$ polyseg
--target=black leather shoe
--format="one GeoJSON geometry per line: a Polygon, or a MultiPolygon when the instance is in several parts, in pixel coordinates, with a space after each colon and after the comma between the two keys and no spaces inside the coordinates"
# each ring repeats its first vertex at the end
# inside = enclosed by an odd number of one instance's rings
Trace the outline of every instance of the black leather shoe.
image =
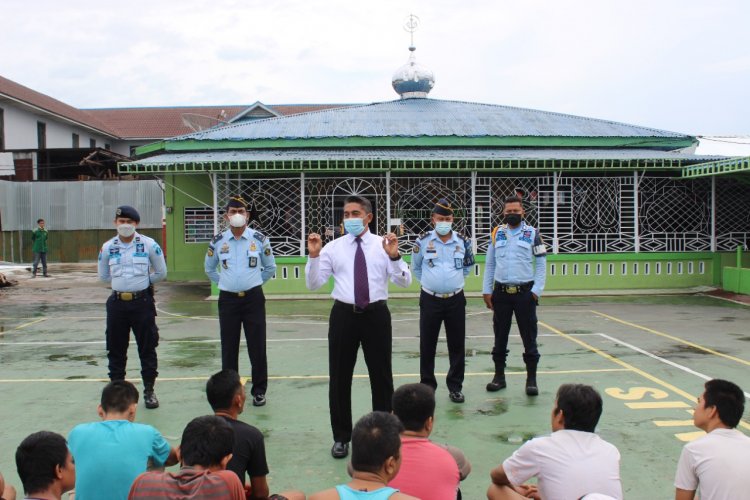
{"type": "Polygon", "coordinates": [[[333,458],[337,458],[338,459],[347,457],[349,452],[349,443],[335,442],[331,450],[331,454],[333,458]]]}
{"type": "Polygon", "coordinates": [[[507,387],[506,381],[504,376],[498,376],[496,375],[491,382],[486,385],[486,390],[490,392],[494,392],[498,391],[507,387]]]}
{"type": "Polygon", "coordinates": [[[525,387],[525,391],[526,395],[531,396],[536,396],[540,393],[539,392],[536,380],[527,378],[525,387]]]}
{"type": "Polygon", "coordinates": [[[465,398],[461,391],[455,391],[449,393],[449,397],[452,402],[457,403],[463,403],[465,402],[465,398]]]}
{"type": "Polygon", "coordinates": [[[148,390],[144,392],[144,401],[146,409],[154,409],[159,407],[159,401],[155,394],[153,390],[148,391],[148,390]]]}
{"type": "Polygon", "coordinates": [[[257,407],[264,406],[266,403],[266,399],[265,394],[258,393],[260,394],[254,394],[252,404],[257,407]]]}

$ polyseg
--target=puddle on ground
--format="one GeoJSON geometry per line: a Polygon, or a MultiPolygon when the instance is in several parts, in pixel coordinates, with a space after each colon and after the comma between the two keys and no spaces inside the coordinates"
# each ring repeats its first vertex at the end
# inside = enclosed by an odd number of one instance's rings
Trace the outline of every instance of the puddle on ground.
{"type": "Polygon", "coordinates": [[[493,399],[485,401],[481,407],[475,410],[475,413],[479,415],[490,416],[495,416],[505,414],[508,410],[508,403],[505,399],[501,398],[493,399]]]}
{"type": "Polygon", "coordinates": [[[87,365],[98,366],[98,362],[95,355],[80,355],[72,356],[68,354],[53,354],[46,357],[51,361],[85,361],[87,365]]]}
{"type": "Polygon", "coordinates": [[[743,341],[750,342],[750,336],[742,336],[744,337],[739,337],[737,340],[743,341]]]}
{"type": "Polygon", "coordinates": [[[718,318],[717,321],[722,322],[733,322],[738,318],[734,317],[720,317],[722,318],[718,318]]]}
{"type": "Polygon", "coordinates": [[[308,379],[298,380],[293,380],[293,387],[302,389],[321,386],[329,384],[327,379],[308,379]]]}

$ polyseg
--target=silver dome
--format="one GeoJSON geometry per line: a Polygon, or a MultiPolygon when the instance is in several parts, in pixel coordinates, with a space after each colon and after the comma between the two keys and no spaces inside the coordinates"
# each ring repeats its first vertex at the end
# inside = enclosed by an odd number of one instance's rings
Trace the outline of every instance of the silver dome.
{"type": "Polygon", "coordinates": [[[407,63],[395,71],[392,78],[392,85],[395,91],[400,95],[402,99],[415,98],[426,98],[431,89],[434,87],[435,79],[433,72],[417,63],[414,52],[417,49],[411,45],[409,59],[407,63]]]}

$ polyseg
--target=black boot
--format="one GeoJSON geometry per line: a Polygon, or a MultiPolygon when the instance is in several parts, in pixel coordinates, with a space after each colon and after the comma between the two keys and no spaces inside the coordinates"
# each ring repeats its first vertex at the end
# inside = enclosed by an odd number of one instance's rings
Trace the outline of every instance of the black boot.
{"type": "Polygon", "coordinates": [[[526,395],[531,396],[537,396],[539,393],[536,377],[538,360],[526,360],[527,379],[526,377],[525,391],[526,395]]]}
{"type": "Polygon", "coordinates": [[[159,407],[159,401],[154,391],[154,382],[144,382],[144,401],[146,409],[154,409],[159,407]]]}
{"type": "Polygon", "coordinates": [[[491,382],[486,385],[486,390],[490,392],[494,392],[498,391],[507,387],[504,371],[504,369],[500,369],[499,372],[496,368],[495,374],[491,382]]]}

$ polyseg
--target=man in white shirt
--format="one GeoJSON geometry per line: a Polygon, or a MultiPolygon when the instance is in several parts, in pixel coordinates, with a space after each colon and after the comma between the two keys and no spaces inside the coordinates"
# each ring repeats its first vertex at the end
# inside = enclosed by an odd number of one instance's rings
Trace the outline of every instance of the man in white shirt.
{"type": "Polygon", "coordinates": [[[347,234],[323,246],[321,236],[312,232],[308,238],[308,261],[306,267],[306,287],[311,290],[317,290],[333,276],[334,282],[332,296],[334,300],[329,323],[329,408],[334,441],[331,453],[334,458],[347,457],[352,430],[351,389],[354,368],[360,343],[367,364],[372,394],[373,411],[391,412],[391,398],[394,390],[391,364],[392,344],[391,316],[387,306],[388,280],[406,289],[411,283],[410,270],[399,254],[398,241],[395,234],[389,233],[382,237],[370,233],[368,226],[373,219],[372,206],[369,200],[358,196],[349,196],[344,203],[344,224],[347,234]]]}
{"type": "Polygon", "coordinates": [[[615,446],[603,440],[594,432],[602,412],[602,398],[593,387],[580,384],[563,384],[558,390],[551,417],[552,435],[535,438],[525,443],[500,465],[491,471],[492,483],[487,492],[488,500],[534,498],[546,500],[577,500],[587,495],[596,494],[607,495],[619,500],[623,498],[619,470],[620,454],[615,446]],[[538,486],[523,483],[534,476],[538,478],[538,486]]]}
{"type": "Polygon", "coordinates": [[[695,426],[705,431],[707,435],[685,445],[680,456],[675,479],[675,500],[693,500],[699,487],[701,500],[724,500],[746,498],[750,490],[750,438],[736,429],[744,411],[744,393],[736,384],[724,380],[714,379],[705,383],[705,391],[698,399],[694,412],[693,421],[695,426]]]}

